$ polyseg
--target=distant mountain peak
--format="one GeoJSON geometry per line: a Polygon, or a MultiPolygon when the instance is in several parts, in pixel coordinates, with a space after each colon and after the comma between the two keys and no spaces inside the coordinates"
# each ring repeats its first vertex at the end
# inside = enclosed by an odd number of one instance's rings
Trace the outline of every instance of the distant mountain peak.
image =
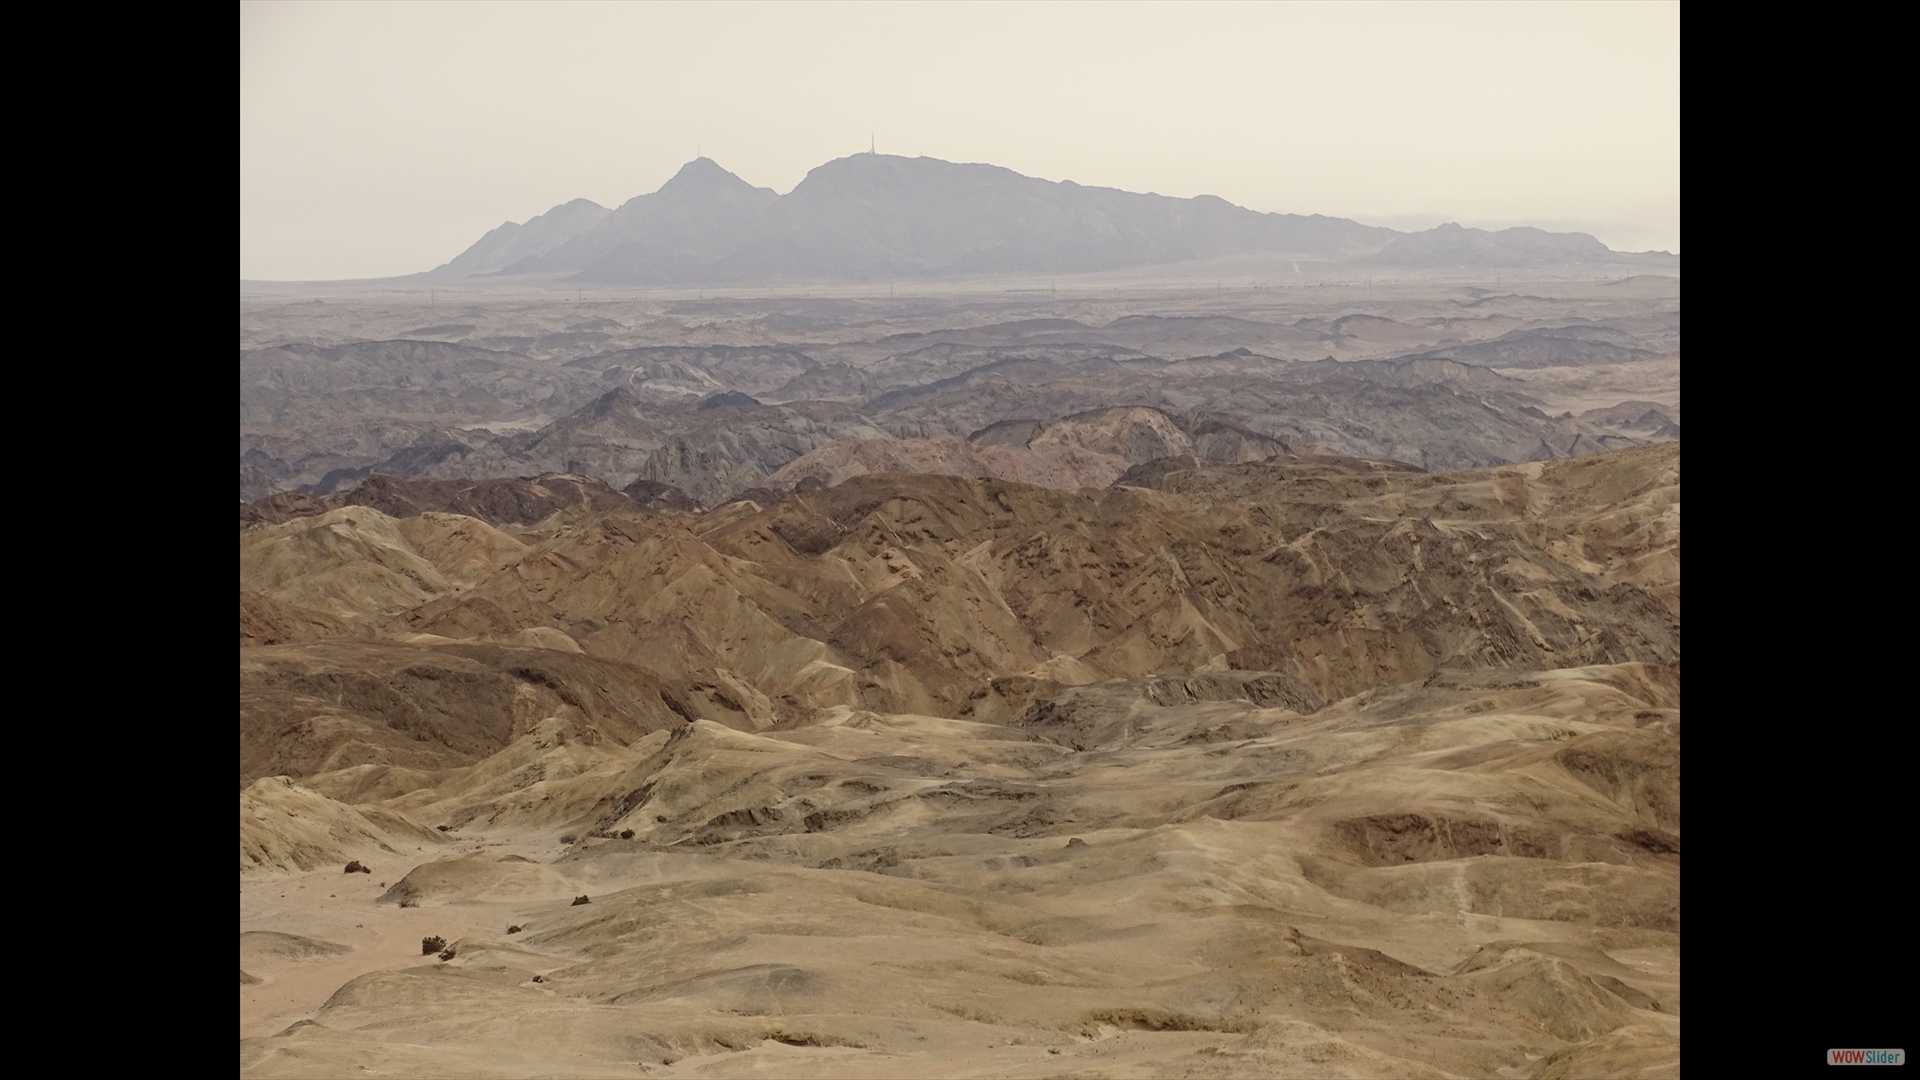
{"type": "Polygon", "coordinates": [[[564,273],[583,281],[655,284],[894,280],[1024,274],[1073,274],[1258,252],[1316,263],[1453,269],[1613,264],[1628,261],[1666,269],[1675,257],[1615,254],[1592,236],[1519,227],[1492,232],[1448,222],[1423,233],[1402,233],[1329,216],[1259,213],[1211,195],[1180,198],[1029,177],[1001,166],[867,152],[840,157],[815,167],[786,196],[751,184],[703,154],[684,164],[656,191],[635,197],[610,211],[583,199],[563,204],[522,226],[502,225],[435,273],[446,275],[564,273]]]}
{"type": "Polygon", "coordinates": [[[608,391],[593,400],[584,411],[588,419],[599,419],[610,415],[617,409],[633,410],[643,408],[646,404],[624,384],[608,391]]]}
{"type": "Polygon", "coordinates": [[[687,163],[655,193],[667,197],[691,194],[707,194],[717,192],[736,192],[747,193],[759,190],[737,175],[730,172],[711,159],[703,156],[687,163]]]}

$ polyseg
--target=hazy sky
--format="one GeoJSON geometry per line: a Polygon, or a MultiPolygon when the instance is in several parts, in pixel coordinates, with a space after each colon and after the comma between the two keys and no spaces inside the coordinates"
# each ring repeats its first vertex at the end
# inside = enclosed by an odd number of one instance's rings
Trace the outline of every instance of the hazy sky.
{"type": "Polygon", "coordinates": [[[1680,249],[1679,4],[1654,2],[1234,4],[1008,3],[309,3],[248,0],[240,10],[240,274],[245,279],[379,277],[427,270],[455,256],[488,229],[581,196],[610,207],[657,188],[698,151],[756,185],[787,192],[818,164],[866,149],[1001,165],[1032,176],[1185,197],[1207,193],[1262,211],[1332,214],[1399,228],[1526,224],[1591,232],[1618,250],[1680,249]]]}

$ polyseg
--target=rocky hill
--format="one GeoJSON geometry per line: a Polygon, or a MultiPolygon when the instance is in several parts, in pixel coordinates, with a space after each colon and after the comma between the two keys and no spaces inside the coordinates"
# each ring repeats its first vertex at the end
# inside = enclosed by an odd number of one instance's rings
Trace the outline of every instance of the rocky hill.
{"type": "MultiPolygon", "coordinates": [[[[1069,490],[962,476],[872,474],[703,512],[661,506],[658,488],[623,495],[590,480],[381,482],[375,505],[285,495],[241,523],[242,1074],[951,1074],[955,1064],[1006,1075],[1675,1075],[1679,1032],[1679,451],[1671,444],[1450,474],[1326,454],[1239,461],[1157,455],[1108,486],[1069,490]]],[[[1127,411],[980,433],[976,452],[1042,445],[1119,460],[1185,448],[1190,430],[1127,411]]]]}

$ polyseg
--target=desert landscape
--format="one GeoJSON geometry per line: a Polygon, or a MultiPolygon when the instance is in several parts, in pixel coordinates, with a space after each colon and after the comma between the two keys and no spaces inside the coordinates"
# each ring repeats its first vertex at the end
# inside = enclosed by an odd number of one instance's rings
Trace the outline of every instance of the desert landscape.
{"type": "MultiPolygon", "coordinates": [[[[239,527],[240,1076],[251,1078],[898,1078],[1002,1080],[1675,1080],[1681,1073],[1680,5],[1423,3],[593,4],[240,2],[239,527]]],[[[1830,1063],[1897,1063],[1872,966],[1889,813],[1845,809],[1886,786],[1838,764],[1811,782],[1833,827],[1800,888],[1822,895],[1854,979],[1816,978],[1829,1019],[1798,1026],[1830,1063]]],[[[1731,1040],[1774,1068],[1812,1051],[1731,1040]]]]}
{"type": "MultiPolygon", "coordinates": [[[[1595,254],[1574,239],[1340,232],[1316,250],[1129,254],[1115,266],[860,269],[859,251],[789,281],[741,256],[705,277],[587,231],[623,211],[561,207],[554,236],[499,229],[439,272],[367,283],[241,283],[240,585],[241,1073],[248,1076],[1654,1077],[1679,1073],[1679,274],[1675,256],[1595,254]]],[[[674,179],[682,198],[763,204],[697,161],[674,179]]],[[[636,204],[634,235],[706,215],[636,204]]]]}

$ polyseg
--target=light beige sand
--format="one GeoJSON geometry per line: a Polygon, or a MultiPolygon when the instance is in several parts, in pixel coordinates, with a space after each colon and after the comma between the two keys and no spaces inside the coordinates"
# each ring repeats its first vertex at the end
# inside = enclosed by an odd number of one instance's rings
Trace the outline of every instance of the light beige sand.
{"type": "Polygon", "coordinates": [[[1521,381],[1528,393],[1541,399],[1551,412],[1570,411],[1577,415],[1591,409],[1606,408],[1627,400],[1646,400],[1670,407],[1675,421],[1679,418],[1681,381],[1679,354],[1623,363],[1580,366],[1500,369],[1500,374],[1521,381]]]}
{"type": "Polygon", "coordinates": [[[1128,718],[1103,749],[1076,752],[999,725],[833,709],[797,730],[750,735],[703,722],[615,754],[611,787],[595,772],[573,782],[641,793],[636,803],[601,801],[591,820],[636,837],[560,843],[556,828],[485,828],[525,786],[409,804],[426,821],[461,807],[480,815],[438,856],[375,862],[372,876],[325,870],[242,886],[242,930],[271,930],[353,947],[344,955],[282,960],[243,953],[243,968],[266,981],[241,988],[244,1075],[1046,1076],[1051,1075],[1537,1075],[1543,1063],[1611,1075],[1678,1073],[1677,681],[1656,671],[1629,666],[1453,678],[1368,694],[1308,716],[1234,700],[1158,706],[1125,683],[1090,688],[1087,708],[1128,718]],[[426,934],[454,943],[453,960],[419,955],[426,934]]]}
{"type": "Polygon", "coordinates": [[[241,967],[243,1076],[1677,1076],[1680,912],[1678,445],[1670,445],[1437,476],[1379,463],[1318,459],[1172,468],[1149,486],[1076,493],[928,476],[866,477],[765,508],[745,503],[706,515],[559,513],[509,535],[433,511],[393,519],[367,507],[243,531],[243,622],[251,586],[301,638],[242,648],[241,967]],[[303,625],[292,602],[330,605],[303,625]],[[421,955],[430,934],[452,955],[421,955]]]}

